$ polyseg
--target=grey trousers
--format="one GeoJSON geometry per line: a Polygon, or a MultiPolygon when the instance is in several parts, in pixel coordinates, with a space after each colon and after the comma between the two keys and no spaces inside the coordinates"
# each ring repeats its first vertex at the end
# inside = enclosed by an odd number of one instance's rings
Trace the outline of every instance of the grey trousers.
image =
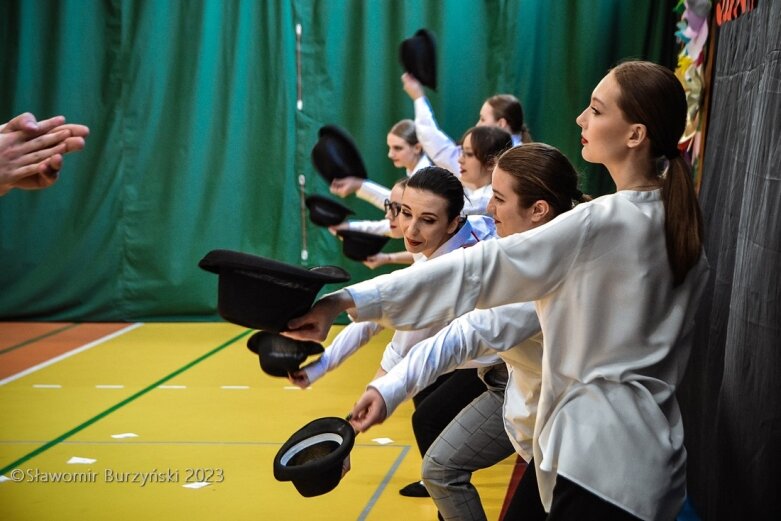
{"type": "Polygon", "coordinates": [[[489,467],[514,454],[514,449],[505,430],[502,415],[504,388],[487,390],[463,409],[438,437],[428,450],[424,458],[422,473],[423,480],[443,519],[447,521],[464,520],[487,520],[481,503],[478,491],[470,482],[472,473],[476,470],[489,467]]]}

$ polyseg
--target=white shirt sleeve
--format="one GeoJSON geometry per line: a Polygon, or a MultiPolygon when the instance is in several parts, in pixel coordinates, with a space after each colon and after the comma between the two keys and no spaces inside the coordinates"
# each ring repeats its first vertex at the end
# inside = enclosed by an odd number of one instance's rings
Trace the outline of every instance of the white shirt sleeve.
{"type": "Polygon", "coordinates": [[[460,147],[438,127],[427,99],[423,96],[414,101],[415,123],[416,134],[426,154],[435,165],[450,170],[455,176],[460,177],[460,171],[458,160],[460,153],[460,147]]]}
{"type": "Polygon", "coordinates": [[[381,210],[385,211],[384,205],[384,201],[390,198],[391,190],[370,180],[365,179],[356,194],[356,196],[368,202],[381,210]]]}
{"type": "Polygon", "coordinates": [[[303,368],[311,384],[338,366],[384,328],[374,322],[361,322],[359,323],[350,323],[335,337],[331,345],[327,347],[319,359],[303,368]]]}
{"type": "Polygon", "coordinates": [[[390,221],[386,219],[375,221],[366,220],[358,221],[349,221],[347,224],[349,229],[377,235],[390,235],[390,221]]]}
{"type": "Polygon", "coordinates": [[[404,401],[432,383],[440,376],[467,364],[469,360],[501,351],[506,351],[539,333],[540,325],[533,303],[528,302],[502,306],[485,310],[475,310],[457,319],[435,335],[416,344],[409,353],[384,375],[370,383],[383,397],[389,416],[404,401]]]}

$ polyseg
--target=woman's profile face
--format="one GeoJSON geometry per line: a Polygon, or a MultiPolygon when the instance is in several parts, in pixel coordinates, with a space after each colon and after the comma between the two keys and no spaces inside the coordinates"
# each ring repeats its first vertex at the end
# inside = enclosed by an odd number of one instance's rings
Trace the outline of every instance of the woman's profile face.
{"type": "Polygon", "coordinates": [[[466,135],[463,141],[461,153],[458,160],[462,182],[477,186],[484,186],[490,182],[490,170],[482,164],[476,156],[472,147],[471,133],[466,135]]]}
{"type": "Polygon", "coordinates": [[[428,191],[410,187],[406,187],[403,193],[401,212],[399,218],[399,224],[404,237],[405,247],[410,253],[421,253],[429,257],[454,234],[458,226],[458,217],[448,222],[447,209],[447,200],[443,197],[428,191]]]}
{"type": "Polygon", "coordinates": [[[422,148],[420,144],[411,145],[402,138],[394,134],[389,133],[386,138],[388,149],[388,157],[393,163],[396,168],[405,168],[411,171],[419,160],[421,156],[421,152],[422,148]]]}
{"type": "Polygon", "coordinates": [[[619,107],[620,88],[613,74],[609,72],[594,89],[589,106],[576,118],[576,122],[581,128],[582,157],[587,161],[593,163],[610,164],[621,160],[627,150],[626,143],[632,133],[631,123],[626,120],[624,114],[619,107]]]}
{"type": "Polygon", "coordinates": [[[487,102],[484,102],[480,110],[479,114],[479,118],[475,126],[497,126],[498,124],[497,120],[495,119],[493,107],[487,102]]]}
{"type": "Polygon", "coordinates": [[[390,221],[390,237],[397,239],[403,238],[403,234],[399,225],[399,218],[403,193],[404,189],[402,186],[397,184],[391,190],[389,199],[390,201],[390,207],[387,209],[385,217],[390,221]]]}
{"type": "Polygon", "coordinates": [[[521,233],[543,223],[539,222],[535,223],[532,219],[533,208],[521,208],[520,199],[514,188],[515,182],[513,176],[497,167],[492,173],[492,184],[493,194],[486,209],[494,217],[497,233],[501,237],[505,237],[515,233],[521,233]]]}

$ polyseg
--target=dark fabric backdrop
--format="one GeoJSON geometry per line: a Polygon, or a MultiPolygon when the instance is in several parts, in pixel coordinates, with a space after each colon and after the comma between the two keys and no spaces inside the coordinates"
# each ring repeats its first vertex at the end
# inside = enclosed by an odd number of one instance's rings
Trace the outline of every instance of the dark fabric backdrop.
{"type": "MultiPolygon", "coordinates": [[[[385,134],[395,121],[413,115],[412,103],[401,88],[397,46],[423,26],[438,36],[440,90],[429,95],[441,127],[456,138],[475,123],[483,99],[498,92],[512,92],[522,100],[534,138],[560,147],[583,172],[583,191],[598,194],[613,189],[606,175],[582,162],[576,118],[603,72],[624,57],[643,57],[673,65],[672,1],[581,0],[573,3],[520,0],[461,1],[305,0],[6,0],[0,3],[0,122],[26,110],[42,117],[60,113],[92,127],[85,151],[67,158],[60,182],[42,192],[13,191],[0,200],[0,319],[73,320],[159,320],[216,318],[216,277],[196,268],[198,260],[212,248],[236,249],[292,263],[342,265],[358,280],[376,273],[342,256],[337,239],[302,219],[298,178],[303,175],[306,193],[327,193],[327,186],[314,171],[309,157],[319,126],[333,122],[353,134],[372,178],[388,185],[401,174],[386,158],[385,134]],[[302,110],[297,110],[296,23],[302,26],[301,65],[302,110]]],[[[380,218],[381,212],[353,197],[345,201],[363,218],[380,218]]],[[[386,249],[403,248],[399,240],[386,249]]]]}
{"type": "Polygon", "coordinates": [[[754,11],[722,26],[719,32],[700,199],[706,219],[706,248],[713,274],[699,314],[695,346],[679,396],[684,415],[689,463],[689,492],[695,507],[704,520],[776,520],[781,512],[781,343],[781,220],[779,205],[781,201],[781,2],[762,1],[754,11]]]}

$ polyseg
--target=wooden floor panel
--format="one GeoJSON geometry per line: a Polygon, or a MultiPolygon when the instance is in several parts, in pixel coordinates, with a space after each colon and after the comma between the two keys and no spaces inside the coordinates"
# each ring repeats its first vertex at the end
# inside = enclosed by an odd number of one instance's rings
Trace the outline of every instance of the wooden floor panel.
{"type": "MultiPolygon", "coordinates": [[[[400,497],[397,490],[420,475],[420,460],[410,428],[411,403],[404,403],[388,421],[357,437],[351,456],[352,469],[333,492],[314,498],[301,498],[291,483],[275,481],[272,472],[273,457],[283,442],[297,429],[317,417],[346,414],[374,373],[389,334],[383,333],[334,372],[306,390],[292,388],[285,379],[269,377],[260,371],[256,357],[246,349],[247,330],[226,323],[146,324],[120,334],[85,351],[0,386],[0,465],[4,477],[21,480],[0,482],[0,519],[104,519],[109,512],[112,519],[249,519],[388,520],[403,517],[407,521],[436,519],[436,511],[430,499],[400,497]],[[206,487],[195,489],[183,486],[204,477],[212,478],[206,487]],[[85,464],[68,464],[72,457],[96,461],[85,464]],[[384,446],[373,440],[384,436],[394,441],[384,446]],[[80,481],[54,483],[52,479],[80,481]]],[[[490,519],[497,519],[515,459],[509,458],[504,463],[476,474],[475,479],[490,519]]],[[[17,350],[45,350],[46,338],[17,350]]],[[[80,330],[81,326],[50,335],[49,339],[80,330]]],[[[0,337],[6,325],[0,324],[0,337]]]]}

